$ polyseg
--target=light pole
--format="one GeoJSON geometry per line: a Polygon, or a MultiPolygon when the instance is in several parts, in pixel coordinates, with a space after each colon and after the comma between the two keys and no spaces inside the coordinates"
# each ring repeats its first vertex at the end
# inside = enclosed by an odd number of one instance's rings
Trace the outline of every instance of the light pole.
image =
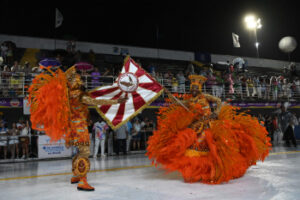
{"type": "Polygon", "coordinates": [[[259,18],[257,18],[253,15],[249,15],[245,17],[245,20],[247,29],[252,30],[254,31],[255,41],[256,52],[258,59],[259,57],[259,45],[260,45],[257,39],[257,29],[261,29],[262,25],[261,23],[261,19],[259,18]]]}

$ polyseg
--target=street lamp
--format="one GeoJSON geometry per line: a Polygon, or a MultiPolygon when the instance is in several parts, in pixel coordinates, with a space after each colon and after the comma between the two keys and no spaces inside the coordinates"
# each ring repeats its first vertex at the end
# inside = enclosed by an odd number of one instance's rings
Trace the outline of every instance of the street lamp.
{"type": "Polygon", "coordinates": [[[255,45],[258,59],[259,57],[259,52],[258,48],[259,46],[259,42],[257,40],[257,29],[261,29],[262,25],[261,23],[261,19],[259,17],[258,19],[253,15],[249,15],[245,17],[245,20],[247,29],[252,30],[254,31],[255,39],[255,45]]]}

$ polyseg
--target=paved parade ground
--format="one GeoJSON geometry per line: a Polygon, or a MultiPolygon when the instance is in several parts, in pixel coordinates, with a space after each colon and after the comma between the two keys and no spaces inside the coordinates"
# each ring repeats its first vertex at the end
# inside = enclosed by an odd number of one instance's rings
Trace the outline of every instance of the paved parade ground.
{"type": "Polygon", "coordinates": [[[177,200],[191,199],[212,200],[216,199],[229,200],[241,199],[246,200],[266,200],[270,199],[275,200],[293,200],[299,198],[300,194],[299,186],[300,184],[300,148],[295,148],[275,147],[264,162],[258,162],[257,165],[250,167],[245,175],[241,178],[233,180],[229,182],[218,185],[208,185],[200,183],[189,184],[184,182],[180,174],[176,173],[165,174],[163,170],[155,168],[144,154],[138,154],[123,156],[115,156],[103,158],[91,159],[91,171],[88,175],[89,183],[95,188],[95,192],[89,192],[77,191],[76,185],[70,185],[71,169],[71,159],[48,161],[33,161],[13,163],[4,163],[0,164],[0,189],[1,199],[7,199],[11,200],[18,199],[27,200],[57,199],[84,200],[88,199],[95,200],[101,199],[110,200],[114,199],[119,200],[125,199],[154,200],[167,199],[177,200]]]}

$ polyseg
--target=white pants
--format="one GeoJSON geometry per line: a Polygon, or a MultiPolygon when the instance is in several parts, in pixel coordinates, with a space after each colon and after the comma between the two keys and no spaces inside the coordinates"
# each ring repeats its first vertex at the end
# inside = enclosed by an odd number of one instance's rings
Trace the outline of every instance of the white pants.
{"type": "Polygon", "coordinates": [[[283,133],[278,129],[274,131],[273,136],[273,145],[277,145],[281,143],[283,137],[283,133]]]}
{"type": "Polygon", "coordinates": [[[126,151],[129,152],[130,148],[130,144],[132,137],[133,136],[129,135],[128,136],[126,143],[126,151]]]}
{"type": "Polygon", "coordinates": [[[217,96],[217,92],[218,86],[214,85],[212,87],[212,94],[213,96],[217,96]]]}
{"type": "Polygon", "coordinates": [[[96,157],[98,153],[99,147],[99,143],[101,146],[101,155],[106,155],[104,154],[105,148],[105,139],[100,139],[102,140],[96,139],[95,142],[94,157],[96,157]]]}
{"type": "Polygon", "coordinates": [[[277,89],[273,89],[273,100],[277,100],[278,96],[278,90],[277,89]]]}
{"type": "Polygon", "coordinates": [[[220,97],[218,98],[222,97],[223,91],[223,86],[215,86],[217,87],[216,92],[216,97],[220,97]]]}
{"type": "Polygon", "coordinates": [[[258,98],[262,98],[262,95],[261,86],[257,86],[257,90],[258,98]]]}

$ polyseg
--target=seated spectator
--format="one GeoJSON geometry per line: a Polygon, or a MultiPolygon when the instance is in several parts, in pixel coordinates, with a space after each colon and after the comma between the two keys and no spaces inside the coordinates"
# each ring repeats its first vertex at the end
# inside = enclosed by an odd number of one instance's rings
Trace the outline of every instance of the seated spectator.
{"type": "Polygon", "coordinates": [[[177,76],[177,77],[179,84],[179,93],[185,93],[185,82],[186,80],[182,71],[180,71],[177,76]]]}
{"type": "Polygon", "coordinates": [[[3,149],[4,159],[7,159],[7,139],[8,131],[7,126],[6,128],[3,122],[1,123],[0,124],[0,151],[2,151],[3,149]]]}
{"type": "Polygon", "coordinates": [[[11,68],[11,72],[14,73],[22,71],[21,70],[21,66],[20,66],[18,61],[14,61],[14,63],[12,67],[11,68]]]}
{"type": "Polygon", "coordinates": [[[1,74],[1,79],[3,86],[4,86],[8,87],[9,81],[12,74],[10,69],[6,64],[3,69],[3,72],[1,74]]]}
{"type": "Polygon", "coordinates": [[[177,93],[178,91],[178,80],[174,77],[172,77],[172,92],[177,93]]]}
{"type": "Polygon", "coordinates": [[[22,125],[22,129],[20,135],[21,136],[20,139],[22,147],[22,159],[30,158],[29,157],[29,150],[30,138],[28,137],[31,137],[31,130],[29,125],[29,121],[27,120],[25,124],[23,121],[22,125]]]}
{"type": "Polygon", "coordinates": [[[16,156],[18,159],[19,151],[19,139],[18,137],[20,132],[19,131],[17,128],[16,123],[14,123],[12,124],[12,128],[9,132],[9,149],[11,153],[11,159],[15,159],[15,154],[16,152],[16,156]]]}
{"type": "Polygon", "coordinates": [[[136,118],[134,120],[132,133],[133,149],[134,150],[140,150],[140,146],[141,136],[142,125],[139,120],[140,119],[136,118]]]}

